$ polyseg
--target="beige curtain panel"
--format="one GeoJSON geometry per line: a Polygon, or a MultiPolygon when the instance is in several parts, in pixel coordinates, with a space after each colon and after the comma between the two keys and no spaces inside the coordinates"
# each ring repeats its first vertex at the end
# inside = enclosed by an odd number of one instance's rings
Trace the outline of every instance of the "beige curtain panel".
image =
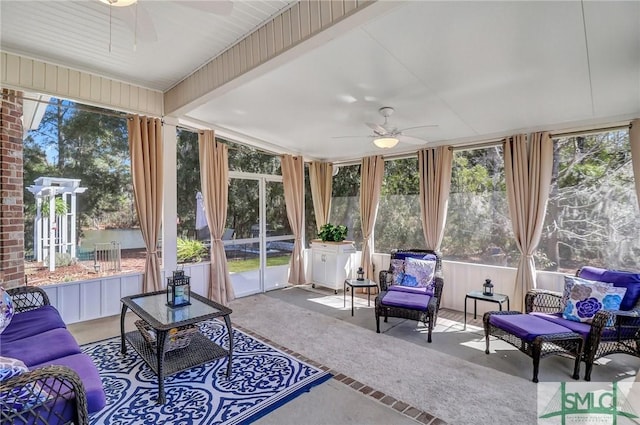
{"type": "Polygon", "coordinates": [[[536,277],[535,263],[533,255],[540,241],[550,187],[553,162],[553,143],[548,132],[532,134],[528,144],[526,135],[517,135],[504,140],[504,157],[508,204],[516,243],[521,253],[516,276],[515,287],[514,307],[518,310],[524,310],[524,296],[528,290],[535,287],[536,277]]]}
{"type": "Polygon", "coordinates": [[[161,290],[163,286],[161,281],[160,264],[157,249],[161,226],[163,198],[163,155],[162,124],[160,119],[134,115],[127,120],[134,198],[142,235],[146,248],[145,270],[143,278],[143,292],[149,292],[161,290]]]}
{"type": "Polygon", "coordinates": [[[221,304],[226,305],[235,298],[234,292],[228,269],[227,260],[222,237],[224,232],[227,212],[229,175],[228,166],[228,146],[215,140],[214,131],[208,130],[199,134],[198,138],[199,146],[199,156],[202,193],[206,219],[211,235],[211,249],[210,254],[211,258],[209,280],[208,298],[221,304]]]}
{"type": "Polygon", "coordinates": [[[443,237],[447,213],[449,194],[451,183],[453,152],[449,146],[441,146],[430,149],[425,149],[418,151],[418,157],[420,184],[420,196],[421,218],[427,249],[439,251],[443,237]]]}
{"type": "Polygon", "coordinates": [[[285,201],[286,205],[287,215],[295,240],[290,262],[290,270],[288,282],[292,284],[302,284],[306,283],[304,270],[303,243],[302,239],[304,232],[304,162],[302,156],[281,155],[281,161],[285,201]]]}
{"type": "Polygon", "coordinates": [[[332,192],[333,164],[325,162],[311,161],[309,169],[310,184],[317,229],[319,233],[321,227],[329,222],[332,192]]]}
{"type": "Polygon", "coordinates": [[[373,232],[376,218],[384,172],[384,160],[381,155],[362,158],[361,166],[360,209],[361,216],[363,239],[361,264],[366,278],[374,280],[374,273],[372,261],[372,255],[374,248],[373,232]]]}
{"type": "Polygon", "coordinates": [[[638,204],[640,208],[640,119],[636,119],[632,121],[629,132],[632,160],[633,169],[636,191],[638,204]]]}

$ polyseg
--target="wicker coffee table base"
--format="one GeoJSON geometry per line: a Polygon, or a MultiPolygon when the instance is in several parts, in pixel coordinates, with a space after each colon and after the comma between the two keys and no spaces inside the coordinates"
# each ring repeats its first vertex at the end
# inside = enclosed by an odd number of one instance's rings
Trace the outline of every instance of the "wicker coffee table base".
{"type": "Polygon", "coordinates": [[[504,315],[522,314],[521,312],[513,311],[492,311],[484,314],[483,318],[486,342],[486,354],[490,354],[489,347],[490,341],[489,337],[493,336],[508,343],[533,359],[533,382],[537,384],[538,380],[539,365],[540,359],[550,355],[562,355],[569,356],[575,359],[572,378],[576,380],[579,379],[579,375],[580,363],[584,345],[584,340],[580,334],[573,332],[542,335],[537,337],[532,341],[526,341],[508,332],[489,323],[490,317],[497,314],[504,315]]]}

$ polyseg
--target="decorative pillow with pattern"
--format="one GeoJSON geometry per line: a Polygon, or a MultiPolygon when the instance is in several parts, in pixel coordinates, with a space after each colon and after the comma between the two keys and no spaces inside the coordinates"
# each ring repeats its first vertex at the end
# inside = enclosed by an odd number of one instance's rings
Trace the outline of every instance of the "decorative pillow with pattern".
{"type": "Polygon", "coordinates": [[[404,278],[405,272],[405,261],[400,259],[392,259],[390,266],[392,274],[392,285],[401,285],[404,278]]]}
{"type": "Polygon", "coordinates": [[[13,358],[0,356],[0,382],[2,382],[28,371],[27,367],[21,360],[13,358]]]}
{"type": "MultiPolygon", "coordinates": [[[[627,288],[618,288],[607,282],[587,281],[587,280],[571,276],[565,276],[565,288],[563,302],[566,299],[563,312],[563,318],[578,322],[590,323],[597,312],[601,310],[618,310],[627,288]]],[[[607,323],[607,326],[612,326],[614,323],[607,323]]]]}
{"type": "MultiPolygon", "coordinates": [[[[23,386],[13,388],[7,391],[0,391],[1,409],[7,411],[21,411],[32,407],[42,402],[46,401],[48,395],[37,383],[30,383],[23,386]]],[[[0,357],[0,383],[29,371],[27,367],[21,360],[8,357],[0,357]]]]}
{"type": "Polygon", "coordinates": [[[436,263],[434,260],[422,260],[411,258],[406,258],[405,263],[405,274],[401,285],[413,287],[426,287],[432,289],[434,285],[434,278],[436,263]]]}

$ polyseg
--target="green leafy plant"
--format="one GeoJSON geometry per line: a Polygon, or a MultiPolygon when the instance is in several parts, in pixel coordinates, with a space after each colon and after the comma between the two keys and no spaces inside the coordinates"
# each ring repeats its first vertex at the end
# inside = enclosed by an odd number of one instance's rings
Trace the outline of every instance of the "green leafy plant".
{"type": "Polygon", "coordinates": [[[340,242],[346,239],[348,230],[346,226],[342,225],[335,225],[328,223],[321,227],[318,237],[324,242],[340,242]]]}
{"type": "Polygon", "coordinates": [[[177,259],[179,263],[194,262],[200,262],[203,256],[207,254],[207,249],[205,245],[201,241],[182,238],[178,238],[177,243],[177,259]]]}
{"type": "MultiPolygon", "coordinates": [[[[61,216],[67,213],[67,205],[63,198],[56,197],[54,201],[54,212],[55,216],[61,216]]],[[[48,218],[49,214],[49,210],[50,206],[48,198],[45,198],[42,205],[42,215],[48,218]]]]}

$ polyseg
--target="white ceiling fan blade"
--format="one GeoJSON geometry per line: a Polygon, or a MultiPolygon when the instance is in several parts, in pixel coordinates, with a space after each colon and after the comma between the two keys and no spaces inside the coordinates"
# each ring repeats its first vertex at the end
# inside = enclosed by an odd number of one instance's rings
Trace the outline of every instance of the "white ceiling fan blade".
{"type": "Polygon", "coordinates": [[[233,5],[232,1],[224,0],[218,0],[214,1],[208,0],[182,0],[177,2],[177,3],[185,6],[190,7],[203,12],[226,16],[230,14],[233,10],[233,5]]]}
{"type": "Polygon", "coordinates": [[[410,136],[404,135],[399,136],[399,138],[400,142],[416,145],[425,145],[429,143],[429,141],[422,139],[410,136]]]}
{"type": "Polygon", "coordinates": [[[369,123],[365,123],[366,125],[379,135],[383,135],[387,134],[387,130],[385,128],[378,124],[369,123]]]}
{"type": "Polygon", "coordinates": [[[148,42],[154,42],[158,40],[157,35],[153,21],[150,15],[141,2],[138,2],[131,6],[120,8],[112,7],[112,12],[121,19],[134,35],[137,40],[148,42]]]}
{"type": "Polygon", "coordinates": [[[400,131],[403,132],[408,130],[412,130],[422,128],[435,128],[440,126],[436,124],[431,124],[433,125],[427,125],[415,126],[404,128],[400,131]]]}

